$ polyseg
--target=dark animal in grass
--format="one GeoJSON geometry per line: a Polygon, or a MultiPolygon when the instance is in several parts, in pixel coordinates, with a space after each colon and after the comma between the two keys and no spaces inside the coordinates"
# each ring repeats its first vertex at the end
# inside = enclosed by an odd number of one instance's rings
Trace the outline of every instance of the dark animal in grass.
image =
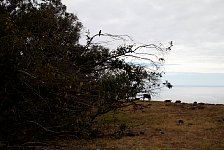
{"type": "Polygon", "coordinates": [[[149,94],[143,94],[143,99],[144,101],[146,97],[148,100],[151,100],[151,95],[149,94]]]}

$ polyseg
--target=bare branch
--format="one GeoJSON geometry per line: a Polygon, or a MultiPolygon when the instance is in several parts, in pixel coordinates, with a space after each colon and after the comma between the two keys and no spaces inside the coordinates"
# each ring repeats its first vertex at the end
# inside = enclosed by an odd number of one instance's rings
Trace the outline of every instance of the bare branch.
{"type": "Polygon", "coordinates": [[[43,129],[45,132],[55,133],[59,133],[60,132],[53,131],[48,129],[44,127],[40,124],[34,121],[28,121],[26,122],[32,123],[43,129]]]}
{"type": "Polygon", "coordinates": [[[27,72],[22,70],[18,70],[18,72],[22,73],[26,75],[27,75],[32,78],[36,78],[36,77],[27,72]]]}
{"type": "Polygon", "coordinates": [[[158,65],[159,64],[154,61],[148,58],[142,57],[141,57],[134,55],[127,54],[124,56],[132,57],[144,60],[150,61],[152,65],[156,67],[157,68],[159,68],[158,65]]]}

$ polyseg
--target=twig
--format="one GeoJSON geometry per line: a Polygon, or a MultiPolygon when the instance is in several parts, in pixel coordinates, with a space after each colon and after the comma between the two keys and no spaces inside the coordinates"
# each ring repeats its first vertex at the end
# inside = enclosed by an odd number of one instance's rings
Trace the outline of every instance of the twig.
{"type": "Polygon", "coordinates": [[[22,70],[18,70],[18,72],[22,73],[31,77],[32,78],[36,78],[36,77],[27,72],[22,70]]]}
{"type": "Polygon", "coordinates": [[[57,131],[50,130],[45,127],[44,127],[40,124],[34,121],[27,121],[27,122],[35,124],[44,130],[44,131],[56,134],[57,134],[61,132],[55,132],[57,131]]]}
{"type": "Polygon", "coordinates": [[[44,101],[47,105],[50,112],[51,112],[50,106],[49,105],[45,99],[33,88],[27,83],[25,82],[23,82],[27,87],[31,89],[34,93],[35,94],[44,101]]]}
{"type": "Polygon", "coordinates": [[[34,144],[36,148],[36,145],[47,146],[49,145],[49,144],[41,142],[27,142],[22,145],[24,146],[29,145],[34,146],[34,144]]]}

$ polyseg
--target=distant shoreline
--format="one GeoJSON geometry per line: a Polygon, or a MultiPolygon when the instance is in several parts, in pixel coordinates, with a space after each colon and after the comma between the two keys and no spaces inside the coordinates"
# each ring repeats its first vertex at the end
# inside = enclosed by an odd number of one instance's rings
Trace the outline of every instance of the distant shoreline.
{"type": "MultiPolygon", "coordinates": [[[[197,102],[196,106],[197,105],[216,105],[221,106],[219,105],[224,105],[224,103],[209,103],[197,102]]],[[[192,102],[188,103],[190,102],[184,102],[183,100],[183,103],[180,99],[181,103],[174,103],[178,100],[171,100],[171,102],[169,103],[174,104],[186,104],[193,105],[194,103],[195,102],[191,103],[192,102]]],[[[165,101],[167,100],[149,100],[152,102],[162,102],[167,103],[165,101]]],[[[148,100],[139,100],[142,101],[150,101],[148,100]]]]}
{"type": "Polygon", "coordinates": [[[173,88],[178,87],[224,87],[224,85],[173,85],[173,88]]]}
{"type": "Polygon", "coordinates": [[[192,103],[195,101],[204,103],[219,104],[224,104],[224,86],[175,86],[171,89],[163,88],[159,91],[157,95],[152,95],[152,100],[156,100],[160,101],[161,100],[170,99],[174,101],[176,100],[180,100],[187,103],[192,103]]]}

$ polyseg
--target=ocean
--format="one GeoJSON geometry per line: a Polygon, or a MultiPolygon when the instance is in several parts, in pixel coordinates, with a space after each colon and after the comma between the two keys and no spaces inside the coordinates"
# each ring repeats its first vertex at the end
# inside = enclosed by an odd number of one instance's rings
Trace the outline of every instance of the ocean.
{"type": "Polygon", "coordinates": [[[212,86],[204,87],[206,86],[201,87],[193,86],[174,86],[172,89],[164,88],[161,89],[157,95],[152,95],[152,100],[161,101],[168,100],[168,99],[173,101],[171,102],[175,102],[177,100],[181,100],[182,102],[189,103],[198,102],[214,104],[224,104],[224,87],[216,87],[212,86]]]}

